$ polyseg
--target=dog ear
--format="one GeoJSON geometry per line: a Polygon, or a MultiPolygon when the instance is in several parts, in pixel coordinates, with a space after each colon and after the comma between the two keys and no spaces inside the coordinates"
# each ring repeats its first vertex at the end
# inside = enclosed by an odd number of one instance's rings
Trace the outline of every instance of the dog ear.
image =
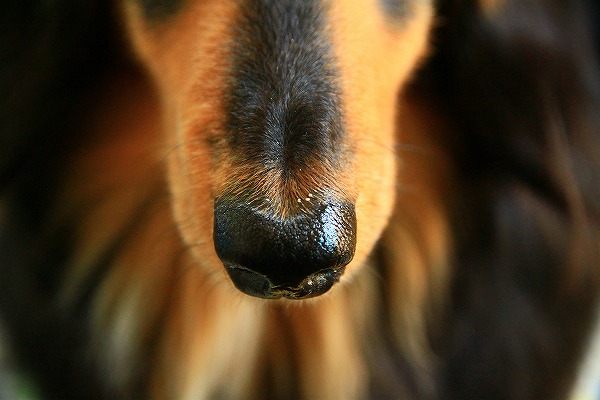
{"type": "Polygon", "coordinates": [[[449,391],[447,398],[550,398],[555,391],[566,390],[564,376],[573,370],[581,345],[581,334],[590,323],[599,281],[600,165],[600,81],[598,59],[597,27],[587,2],[542,0],[469,1],[449,0],[440,3],[440,25],[432,40],[438,50],[421,78],[438,97],[437,103],[453,122],[457,135],[447,139],[457,165],[461,195],[454,213],[457,238],[455,277],[452,289],[450,324],[442,332],[452,332],[440,345],[448,361],[444,379],[449,391]]]}
{"type": "MultiPolygon", "coordinates": [[[[498,204],[504,193],[511,192],[519,197],[528,196],[544,203],[568,229],[561,230],[561,236],[572,236],[582,224],[594,230],[600,216],[600,188],[596,183],[600,175],[600,71],[593,25],[587,5],[582,1],[563,2],[540,0],[498,2],[493,11],[484,7],[488,2],[459,2],[461,6],[447,7],[447,24],[437,36],[441,43],[435,66],[437,86],[460,135],[454,143],[456,161],[466,187],[475,190],[475,198],[491,205],[498,204]]],[[[571,247],[582,246],[580,239],[562,242],[571,247]]],[[[483,217],[495,211],[486,209],[476,220],[492,219],[483,217]]],[[[501,237],[499,232],[489,232],[489,241],[501,237]]],[[[568,275],[576,271],[563,271],[568,275]]]]}

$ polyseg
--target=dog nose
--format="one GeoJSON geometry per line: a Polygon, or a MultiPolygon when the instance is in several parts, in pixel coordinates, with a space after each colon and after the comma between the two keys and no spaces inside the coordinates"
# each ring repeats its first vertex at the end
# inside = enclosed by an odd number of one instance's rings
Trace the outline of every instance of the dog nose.
{"type": "Polygon", "coordinates": [[[346,266],[353,258],[356,241],[356,219],[354,206],[348,202],[334,201],[320,203],[297,215],[285,218],[276,217],[271,213],[246,204],[228,199],[219,199],[215,202],[214,217],[214,241],[216,250],[235,286],[244,293],[261,298],[285,298],[299,299],[317,296],[326,292],[338,281],[346,266]]]}

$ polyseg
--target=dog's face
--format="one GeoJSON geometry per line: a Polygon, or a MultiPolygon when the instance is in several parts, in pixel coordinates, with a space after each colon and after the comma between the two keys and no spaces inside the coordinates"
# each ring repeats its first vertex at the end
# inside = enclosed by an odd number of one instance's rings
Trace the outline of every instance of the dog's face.
{"type": "Polygon", "coordinates": [[[394,206],[396,186],[396,120],[398,92],[425,53],[432,16],[431,3],[425,0],[125,0],[122,10],[133,49],[156,85],[161,102],[168,155],[169,178],[175,216],[181,235],[200,266],[213,271],[226,271],[237,288],[250,295],[266,298],[305,298],[322,294],[341,278],[345,279],[363,264],[386,225],[394,206]]]}

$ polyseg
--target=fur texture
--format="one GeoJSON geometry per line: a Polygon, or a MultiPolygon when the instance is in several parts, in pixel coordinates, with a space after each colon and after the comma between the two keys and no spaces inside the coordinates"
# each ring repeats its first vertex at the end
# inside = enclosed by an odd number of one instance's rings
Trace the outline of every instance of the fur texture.
{"type": "Polygon", "coordinates": [[[502,399],[519,400],[564,399],[570,389],[595,314],[600,278],[600,85],[598,9],[593,0],[154,0],[9,2],[0,8],[0,317],[15,359],[34,376],[46,399],[416,399],[429,400],[502,399]],[[232,284],[213,246],[214,204],[221,199],[233,199],[282,222],[311,213],[313,205],[339,201],[355,207],[357,232],[354,256],[340,280],[329,292],[310,300],[256,299],[241,293],[232,284]]]}

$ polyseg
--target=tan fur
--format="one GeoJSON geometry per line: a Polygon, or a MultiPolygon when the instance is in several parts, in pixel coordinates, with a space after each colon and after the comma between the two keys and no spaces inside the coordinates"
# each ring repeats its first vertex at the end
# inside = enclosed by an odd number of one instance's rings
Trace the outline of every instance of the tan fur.
{"type": "Polygon", "coordinates": [[[394,319],[395,334],[405,353],[413,357],[413,361],[426,370],[434,366],[434,361],[425,342],[426,323],[432,320],[444,302],[446,294],[442,289],[448,287],[449,262],[452,258],[450,227],[443,199],[454,198],[453,190],[456,186],[449,157],[436,138],[452,134],[443,118],[429,106],[415,96],[406,95],[401,100],[398,128],[399,155],[398,172],[398,195],[395,210],[384,238],[384,253],[391,272],[389,284],[390,290],[398,296],[392,305],[393,310],[390,314],[394,319]]]}
{"type": "Polygon", "coordinates": [[[375,1],[338,1],[333,4],[332,18],[334,41],[342,78],[343,104],[347,130],[355,147],[354,174],[354,184],[358,193],[356,208],[358,230],[356,252],[353,261],[347,268],[350,273],[364,262],[387,223],[392,211],[396,188],[395,166],[397,161],[394,150],[395,140],[396,97],[400,88],[425,52],[432,15],[431,7],[427,5],[416,7],[414,16],[410,18],[405,26],[393,29],[386,22],[375,1]]]}
{"type": "Polygon", "coordinates": [[[185,11],[180,13],[169,24],[153,29],[145,25],[139,12],[134,6],[126,10],[128,27],[137,55],[148,69],[161,95],[163,123],[167,142],[170,185],[174,200],[173,204],[176,222],[187,245],[191,246],[195,257],[207,268],[213,271],[221,271],[220,262],[212,246],[212,213],[214,178],[212,174],[212,158],[208,144],[208,140],[215,140],[223,130],[224,107],[221,101],[224,96],[222,90],[225,85],[222,79],[227,69],[226,63],[230,37],[229,30],[236,17],[236,2],[206,1],[189,2],[185,11]]]}

